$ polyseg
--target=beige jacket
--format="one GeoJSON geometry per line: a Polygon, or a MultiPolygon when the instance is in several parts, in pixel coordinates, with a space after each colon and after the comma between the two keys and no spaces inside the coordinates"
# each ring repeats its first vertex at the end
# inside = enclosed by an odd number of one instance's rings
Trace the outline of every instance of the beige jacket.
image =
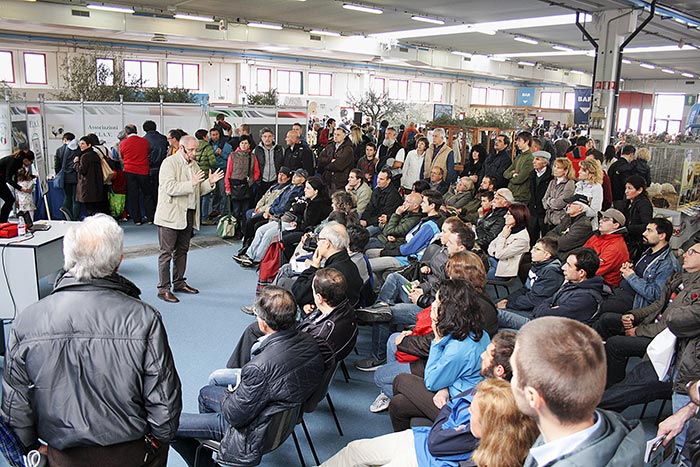
{"type": "Polygon", "coordinates": [[[166,158],[162,163],[159,174],[158,202],[153,223],[159,226],[166,227],[177,230],[184,230],[187,225],[187,215],[189,196],[194,193],[195,199],[195,209],[194,228],[199,230],[200,206],[200,197],[212,191],[212,188],[207,178],[197,185],[192,184],[192,173],[201,170],[195,160],[189,166],[180,150],[173,155],[166,158]]]}
{"type": "Polygon", "coordinates": [[[505,238],[500,234],[491,242],[488,248],[488,254],[498,260],[498,264],[496,270],[496,277],[512,277],[517,276],[521,257],[529,250],[530,237],[526,228],[516,233],[513,233],[505,238]]]}

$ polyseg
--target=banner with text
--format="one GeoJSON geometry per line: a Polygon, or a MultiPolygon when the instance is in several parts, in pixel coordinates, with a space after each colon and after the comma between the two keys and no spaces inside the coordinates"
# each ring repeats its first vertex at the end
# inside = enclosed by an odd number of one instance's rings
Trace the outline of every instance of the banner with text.
{"type": "Polygon", "coordinates": [[[589,87],[584,89],[575,89],[574,124],[588,124],[592,102],[592,91],[589,87]]]}
{"type": "Polygon", "coordinates": [[[534,106],[535,88],[529,87],[518,87],[517,102],[517,106],[534,106]]]}

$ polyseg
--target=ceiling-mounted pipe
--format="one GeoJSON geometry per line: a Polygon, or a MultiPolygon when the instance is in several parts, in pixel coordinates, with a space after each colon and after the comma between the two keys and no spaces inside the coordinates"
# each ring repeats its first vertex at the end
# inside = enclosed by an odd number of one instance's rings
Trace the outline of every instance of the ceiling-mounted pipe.
{"type": "MultiPolygon", "coordinates": [[[[685,13],[664,5],[656,5],[656,13],[660,15],[666,16],[686,22],[690,27],[700,27],[700,19],[689,16],[685,13]]],[[[641,0],[624,0],[629,4],[640,8],[651,9],[652,2],[641,0]]]]}
{"type": "Polygon", "coordinates": [[[656,6],[657,0],[652,0],[650,7],[650,14],[622,43],[619,47],[617,61],[615,80],[615,87],[613,96],[613,100],[611,116],[611,132],[614,133],[608,136],[613,137],[617,131],[617,126],[616,121],[618,110],[618,105],[620,90],[621,69],[624,49],[646,26],[655,16],[656,6]]]}
{"type": "Polygon", "coordinates": [[[591,97],[594,91],[595,85],[595,79],[597,70],[598,58],[598,49],[599,47],[597,42],[588,32],[585,28],[585,26],[580,23],[579,18],[581,11],[576,11],[576,23],[577,28],[581,31],[584,36],[591,44],[594,48],[594,60],[592,77],[591,90],[591,97]]]}

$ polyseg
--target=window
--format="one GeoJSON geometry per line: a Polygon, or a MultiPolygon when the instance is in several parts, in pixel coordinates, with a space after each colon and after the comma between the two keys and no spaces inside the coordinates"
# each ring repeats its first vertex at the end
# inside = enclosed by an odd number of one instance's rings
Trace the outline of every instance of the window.
{"type": "Polygon", "coordinates": [[[643,109],[642,114],[641,130],[639,131],[642,133],[650,133],[651,131],[652,111],[652,109],[648,108],[647,109],[643,109]]]}
{"type": "Polygon", "coordinates": [[[332,75],[328,73],[323,73],[309,72],[309,87],[308,94],[316,96],[332,96],[332,75]]]}
{"type": "Polygon", "coordinates": [[[666,131],[672,134],[678,133],[683,115],[683,111],[685,99],[684,94],[657,94],[655,101],[654,125],[656,134],[666,131]]]}
{"type": "Polygon", "coordinates": [[[279,70],[277,73],[277,89],[280,94],[293,94],[298,95],[303,94],[302,79],[302,72],[298,71],[291,71],[279,70]]]}
{"type": "Polygon", "coordinates": [[[486,100],[487,88],[481,88],[473,87],[472,89],[471,104],[476,105],[486,105],[486,100]]]}
{"type": "Polygon", "coordinates": [[[629,108],[620,108],[618,114],[618,118],[617,127],[618,131],[625,131],[627,126],[628,112],[629,108]]]}
{"type": "Polygon", "coordinates": [[[490,89],[490,87],[487,91],[486,101],[487,105],[498,106],[503,105],[504,97],[504,89],[490,89]]]}
{"type": "Polygon", "coordinates": [[[433,101],[438,102],[442,102],[443,92],[443,84],[441,83],[434,83],[433,86],[433,101]]]}
{"type": "Polygon", "coordinates": [[[181,88],[193,90],[199,89],[199,64],[167,63],[166,67],[167,79],[167,84],[168,88],[181,88]]]}
{"type": "Polygon", "coordinates": [[[125,82],[128,84],[139,84],[144,87],[157,87],[158,83],[158,63],[150,61],[124,60],[124,64],[125,82]]]}
{"type": "Polygon", "coordinates": [[[574,110],[575,108],[575,92],[565,92],[564,96],[564,108],[568,110],[574,110]]]}
{"type": "Polygon", "coordinates": [[[271,69],[263,68],[258,68],[256,72],[257,77],[256,81],[257,83],[257,92],[269,92],[271,88],[271,69]]]}
{"type": "Polygon", "coordinates": [[[0,81],[3,81],[7,83],[15,83],[14,75],[13,60],[12,52],[6,51],[0,51],[0,81]]]}
{"type": "Polygon", "coordinates": [[[105,85],[110,86],[114,84],[113,77],[114,79],[114,60],[112,59],[96,58],[96,80],[98,85],[105,85]]]}
{"type": "Polygon", "coordinates": [[[560,108],[560,99],[561,95],[557,92],[540,92],[540,107],[549,109],[560,108]]]}
{"type": "Polygon", "coordinates": [[[375,93],[376,94],[380,95],[384,93],[385,91],[385,79],[383,78],[374,78],[372,81],[372,89],[375,93]]]}
{"type": "Polygon", "coordinates": [[[388,84],[388,94],[389,98],[393,99],[404,100],[408,100],[408,81],[406,80],[389,79],[388,84]]]}
{"type": "Polygon", "coordinates": [[[414,81],[412,84],[412,90],[411,94],[414,101],[421,101],[425,102],[430,100],[430,83],[426,82],[422,82],[414,81]]]}
{"type": "Polygon", "coordinates": [[[28,84],[48,84],[46,65],[46,55],[42,53],[32,53],[24,52],[25,82],[28,84]]]}
{"type": "Polygon", "coordinates": [[[639,128],[640,110],[639,108],[631,108],[630,111],[629,129],[633,130],[634,132],[638,132],[639,128]]]}

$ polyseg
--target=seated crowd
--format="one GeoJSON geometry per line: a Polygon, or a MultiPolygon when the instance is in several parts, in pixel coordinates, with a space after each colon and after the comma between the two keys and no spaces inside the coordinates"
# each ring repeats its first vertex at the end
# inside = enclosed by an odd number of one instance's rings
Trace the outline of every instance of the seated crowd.
{"type": "MultiPolygon", "coordinates": [[[[226,172],[222,181],[210,179],[217,201],[201,211],[204,222],[227,210],[237,218],[241,245],[232,258],[242,267],[272,278],[267,286],[257,288],[254,303],[241,309],[257,318],[244,332],[223,369],[214,369],[199,393],[199,414],[180,413],[181,405],[173,404],[168,425],[152,433],[164,447],[170,444],[192,466],[201,438],[221,441],[216,458],[208,456],[197,465],[257,465],[262,459],[265,435],[277,413],[310,405],[354,348],[362,324],[371,335],[371,351],[353,364],[359,371],[373,372],[379,394],[368,409],[374,413],[388,410],[394,433],[371,439],[354,440],[322,466],[445,466],[642,465],[645,438],[641,424],[618,414],[629,406],[661,398],[673,400],[673,415],[659,425],[659,434],[683,449],[688,425],[696,422],[700,366],[697,300],[700,293],[700,242],[683,253],[682,267],[669,245],[674,229],[669,220],[654,216],[646,191],[649,181],[636,167],[634,146],[623,146],[611,162],[584,139],[560,143],[522,131],[512,145],[507,135],[496,136],[491,154],[479,143],[464,155],[461,173],[455,163],[455,153],[441,128],[432,130],[431,140],[411,126],[400,131],[385,124],[377,142],[358,128],[347,129],[330,122],[317,136],[328,144],[310,147],[297,128],[287,133],[285,149],[273,143],[271,130],[262,129],[258,147],[247,137],[224,139],[225,126],[216,126],[210,167],[226,172]],[[646,358],[628,371],[630,357],[644,357],[650,341],[667,329],[676,336],[675,362],[665,382],[646,358]],[[501,297],[493,284],[510,284],[501,297]]],[[[15,415],[30,398],[22,346],[39,331],[11,336],[9,360],[20,367],[6,370],[3,415],[27,447],[35,444],[37,434],[27,426],[27,414],[15,415]]],[[[39,433],[51,446],[49,458],[62,456],[61,429],[39,433]]],[[[175,374],[167,384],[180,389],[169,351],[159,359],[175,374]]],[[[45,405],[55,400],[38,382],[35,391],[45,405]]],[[[118,261],[102,275],[116,281],[118,261]]],[[[148,308],[140,311],[160,327],[159,317],[148,308]]],[[[695,454],[686,448],[681,455],[688,460],[695,454]]]]}

